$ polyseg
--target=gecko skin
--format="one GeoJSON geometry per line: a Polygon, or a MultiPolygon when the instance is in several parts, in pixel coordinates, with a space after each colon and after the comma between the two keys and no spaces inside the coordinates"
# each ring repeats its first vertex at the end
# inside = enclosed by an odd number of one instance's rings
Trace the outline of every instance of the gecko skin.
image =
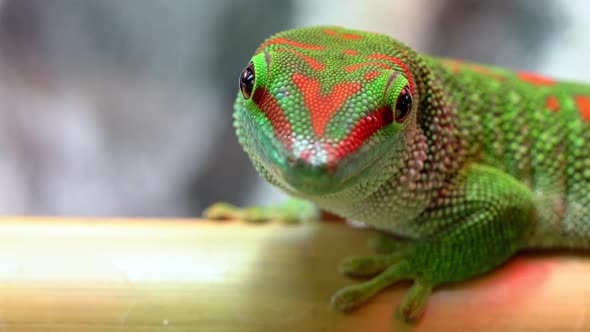
{"type": "MultiPolygon", "coordinates": [[[[235,105],[234,119],[239,140],[261,176],[291,195],[348,219],[361,221],[374,228],[404,238],[403,242],[381,243],[381,249],[390,251],[376,256],[346,258],[340,268],[348,275],[371,277],[368,281],[341,289],[332,299],[333,306],[343,311],[354,308],[391,284],[403,279],[414,281],[398,310],[402,317],[411,320],[421,315],[433,287],[444,283],[464,280],[495,268],[520,250],[534,248],[590,249],[590,86],[558,81],[532,74],[426,56],[387,36],[337,27],[311,27],[278,33],[262,43],[239,79],[240,88],[235,105]]],[[[232,213],[220,209],[211,217],[232,213]]]]}

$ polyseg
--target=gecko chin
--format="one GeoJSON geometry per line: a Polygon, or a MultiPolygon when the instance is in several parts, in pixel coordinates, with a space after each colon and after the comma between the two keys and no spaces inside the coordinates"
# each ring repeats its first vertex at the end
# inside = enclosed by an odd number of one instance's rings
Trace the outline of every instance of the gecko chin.
{"type": "Polygon", "coordinates": [[[301,159],[291,158],[287,158],[285,167],[281,168],[279,175],[283,183],[291,190],[308,195],[323,195],[338,192],[342,187],[344,178],[338,170],[337,163],[329,164],[325,163],[319,164],[310,164],[301,159]]]}

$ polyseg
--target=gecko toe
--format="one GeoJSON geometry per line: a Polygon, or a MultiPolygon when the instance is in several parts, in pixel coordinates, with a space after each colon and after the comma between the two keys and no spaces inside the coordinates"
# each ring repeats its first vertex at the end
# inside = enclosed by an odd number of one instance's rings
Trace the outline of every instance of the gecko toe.
{"type": "Polygon", "coordinates": [[[339,265],[339,271],[343,274],[355,277],[372,277],[384,271],[394,263],[403,258],[405,252],[399,251],[394,253],[371,256],[352,256],[344,258],[339,265]]]}
{"type": "Polygon", "coordinates": [[[426,307],[430,295],[432,291],[432,284],[420,279],[416,279],[414,283],[406,295],[403,301],[397,311],[400,317],[409,322],[414,321],[421,317],[426,307]]]}
{"type": "Polygon", "coordinates": [[[358,284],[346,287],[334,294],[331,301],[333,307],[342,311],[348,311],[355,308],[364,303],[380,291],[392,284],[404,279],[411,279],[411,274],[409,270],[409,266],[406,261],[402,260],[392,264],[376,276],[369,280],[358,284]]]}

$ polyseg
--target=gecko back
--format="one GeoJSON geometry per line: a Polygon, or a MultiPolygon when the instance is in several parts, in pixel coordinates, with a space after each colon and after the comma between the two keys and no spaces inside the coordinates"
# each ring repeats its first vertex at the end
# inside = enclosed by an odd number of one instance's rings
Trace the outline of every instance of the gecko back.
{"type": "Polygon", "coordinates": [[[451,60],[430,58],[430,62],[442,79],[454,111],[459,121],[463,148],[468,151],[469,159],[501,169],[531,188],[535,197],[538,219],[536,230],[530,241],[530,246],[563,247],[590,247],[590,85],[564,82],[526,72],[511,72],[503,69],[451,60]]]}

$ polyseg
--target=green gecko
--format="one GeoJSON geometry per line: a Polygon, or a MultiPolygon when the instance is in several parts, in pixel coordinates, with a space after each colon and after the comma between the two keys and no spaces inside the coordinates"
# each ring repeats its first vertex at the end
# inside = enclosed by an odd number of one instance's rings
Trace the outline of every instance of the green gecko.
{"type": "MultiPolygon", "coordinates": [[[[434,287],[449,282],[464,280],[484,273],[500,265],[520,250],[535,248],[590,249],[590,85],[562,82],[537,75],[422,55],[388,36],[336,27],[310,27],[281,32],[267,39],[259,48],[240,76],[234,115],[238,139],[261,176],[290,195],[325,210],[348,219],[361,221],[374,228],[405,239],[377,244],[384,253],[368,257],[348,257],[340,266],[341,272],[354,276],[372,277],[368,281],[344,288],[333,296],[331,305],[340,310],[349,310],[363,303],[386,287],[400,280],[410,279],[414,282],[397,311],[409,321],[420,316],[434,287]]],[[[214,218],[240,215],[255,218],[297,218],[299,209],[239,209],[226,205],[215,205],[205,213],[214,218]]]]}

